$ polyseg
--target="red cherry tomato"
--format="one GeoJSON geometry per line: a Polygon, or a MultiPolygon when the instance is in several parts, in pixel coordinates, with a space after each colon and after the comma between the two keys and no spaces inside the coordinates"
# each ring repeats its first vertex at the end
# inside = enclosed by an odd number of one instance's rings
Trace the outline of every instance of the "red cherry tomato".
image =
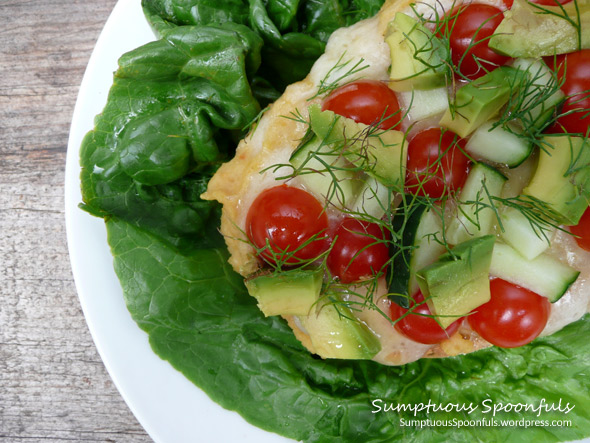
{"type": "Polygon", "coordinates": [[[590,251],[590,207],[584,213],[581,218],[577,225],[570,227],[570,232],[577,236],[575,239],[579,247],[587,251],[590,251]]]}
{"type": "Polygon", "coordinates": [[[546,325],[551,308],[548,299],[529,290],[525,289],[503,280],[497,278],[490,280],[491,301],[475,309],[468,317],[469,324],[480,336],[492,344],[500,347],[509,348],[522,346],[530,342],[540,334],[546,325]]]}
{"type": "Polygon", "coordinates": [[[338,226],[335,233],[336,239],[327,259],[327,265],[332,275],[336,276],[344,283],[351,283],[374,277],[380,272],[389,260],[389,249],[387,243],[382,240],[388,239],[388,233],[384,231],[380,225],[366,221],[347,217],[338,226]]]}
{"type": "Polygon", "coordinates": [[[246,232],[249,238],[258,249],[264,249],[261,253],[264,259],[274,262],[281,260],[289,264],[295,264],[302,260],[309,260],[317,257],[330,246],[326,238],[328,226],[328,219],[323,207],[312,195],[303,190],[285,185],[281,185],[263,191],[254,201],[248,212],[246,220],[246,232]]]}
{"type": "Polygon", "coordinates": [[[559,78],[563,83],[561,88],[568,98],[566,100],[561,111],[561,115],[557,120],[556,124],[549,132],[565,132],[586,134],[590,125],[590,49],[586,49],[579,51],[554,57],[546,57],[545,60],[548,65],[556,70],[559,78]]]}
{"type": "MultiPolygon", "coordinates": [[[[573,0],[528,0],[532,3],[533,3],[544,6],[555,6],[559,4],[563,5],[568,3],[572,1],[573,0]]],[[[502,0],[502,2],[506,9],[511,9],[513,5],[514,0],[502,0]]]]}
{"type": "Polygon", "coordinates": [[[395,328],[401,333],[407,337],[420,343],[429,344],[434,344],[439,343],[454,334],[459,328],[462,319],[458,319],[445,329],[440,326],[433,317],[427,317],[432,315],[430,310],[424,300],[423,294],[419,292],[413,296],[413,300],[410,304],[410,312],[404,318],[400,318],[409,311],[401,307],[395,303],[391,303],[390,313],[393,320],[399,319],[395,324],[395,328]]]}
{"type": "Polygon", "coordinates": [[[450,13],[448,22],[443,27],[442,32],[448,36],[450,45],[452,62],[464,76],[470,79],[475,79],[494,69],[507,63],[511,58],[494,52],[488,45],[489,39],[499,25],[503,18],[502,10],[490,5],[474,3],[457,7],[450,13]]]}
{"type": "Polygon", "coordinates": [[[533,3],[540,5],[547,6],[556,6],[560,4],[563,5],[568,3],[572,1],[573,0],[530,0],[532,4],[533,3]]]}
{"type": "Polygon", "coordinates": [[[410,141],[408,147],[408,155],[406,179],[406,191],[418,195],[427,195],[433,198],[438,198],[449,192],[459,189],[463,184],[469,171],[470,161],[464,154],[465,140],[450,131],[445,131],[440,128],[431,128],[416,134],[410,141]]]}
{"type": "Polygon", "coordinates": [[[388,87],[386,83],[370,80],[360,80],[342,86],[333,91],[323,102],[322,110],[331,110],[337,114],[354,120],[354,121],[368,125],[379,123],[378,127],[382,129],[390,129],[398,125],[401,121],[403,116],[399,106],[395,92],[388,87]]]}

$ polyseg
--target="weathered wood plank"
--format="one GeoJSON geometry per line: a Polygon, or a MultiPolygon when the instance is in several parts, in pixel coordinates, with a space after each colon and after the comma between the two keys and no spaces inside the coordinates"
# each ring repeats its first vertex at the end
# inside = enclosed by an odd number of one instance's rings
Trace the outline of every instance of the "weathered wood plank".
{"type": "Polygon", "coordinates": [[[65,233],[63,206],[64,167],[69,126],[79,85],[90,54],[101,29],[116,0],[86,1],[57,0],[17,1],[0,1],[0,440],[8,442],[37,441],[143,442],[151,441],[124,403],[105,370],[90,336],[80,308],[70,270],[65,233]]]}

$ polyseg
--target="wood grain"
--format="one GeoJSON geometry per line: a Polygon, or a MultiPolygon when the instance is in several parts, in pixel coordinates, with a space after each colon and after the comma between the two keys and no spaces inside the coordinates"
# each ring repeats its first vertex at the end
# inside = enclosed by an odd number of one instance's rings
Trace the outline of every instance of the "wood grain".
{"type": "Polygon", "coordinates": [[[112,0],[83,1],[61,0],[14,1],[0,1],[0,438],[1,442],[46,441],[146,442],[151,440],[130,412],[112,383],[95,349],[80,308],[71,274],[65,235],[63,189],[67,139],[72,112],[83,73],[99,33],[116,1],[112,0]]]}

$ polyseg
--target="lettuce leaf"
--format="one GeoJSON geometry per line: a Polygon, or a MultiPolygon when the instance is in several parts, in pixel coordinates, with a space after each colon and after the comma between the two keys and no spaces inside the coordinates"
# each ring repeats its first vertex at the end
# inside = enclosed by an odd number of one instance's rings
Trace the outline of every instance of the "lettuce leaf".
{"type": "Polygon", "coordinates": [[[202,201],[199,196],[206,188],[206,184],[219,165],[232,156],[242,129],[260,112],[259,104],[253,97],[248,79],[260,67],[261,38],[245,26],[228,22],[217,26],[177,27],[160,40],[152,42],[123,55],[120,59],[105,109],[96,119],[95,128],[86,135],[81,146],[82,192],[86,210],[98,216],[117,216],[153,232],[182,250],[191,248],[196,238],[209,237],[209,228],[219,216],[217,203],[202,201]]]}
{"type": "Polygon", "coordinates": [[[112,250],[116,272],[121,282],[132,317],[148,335],[154,350],[225,408],[236,410],[253,425],[302,441],[380,442],[385,441],[423,442],[473,441],[542,442],[570,440],[590,435],[590,316],[586,317],[551,336],[539,339],[524,347],[508,350],[494,347],[463,356],[436,360],[426,359],[400,367],[386,367],[370,361],[321,360],[313,357],[301,346],[282,318],[264,318],[243,286],[241,277],[232,271],[224,248],[196,249],[189,255],[182,255],[153,235],[117,218],[107,220],[108,237],[112,250]],[[494,427],[400,426],[400,420],[427,419],[436,420],[506,420],[571,420],[571,427],[523,427],[514,425],[494,427]],[[438,404],[471,404],[479,406],[473,413],[459,412],[384,412],[385,405],[429,403],[438,404]],[[539,405],[543,398],[547,404],[575,406],[569,413],[555,412],[486,413],[487,408],[502,403],[539,405]]]}
{"type": "Polygon", "coordinates": [[[267,81],[266,93],[268,94],[268,84],[272,85],[278,93],[288,85],[305,77],[315,61],[324,51],[326,42],[333,31],[374,15],[383,4],[383,0],[331,0],[327,1],[313,0],[304,1],[296,0],[173,0],[143,0],[142,4],[147,18],[155,31],[160,35],[165,35],[173,26],[194,25],[207,25],[213,23],[224,23],[230,21],[248,26],[263,39],[262,62],[259,77],[267,81]]]}

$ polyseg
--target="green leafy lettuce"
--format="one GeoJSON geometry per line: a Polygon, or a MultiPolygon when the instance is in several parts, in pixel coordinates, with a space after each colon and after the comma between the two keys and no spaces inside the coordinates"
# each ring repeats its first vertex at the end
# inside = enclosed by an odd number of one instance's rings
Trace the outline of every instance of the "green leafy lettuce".
{"type": "Polygon", "coordinates": [[[257,96],[264,102],[274,98],[288,85],[305,77],[315,61],[324,51],[325,45],[332,32],[341,27],[350,25],[362,19],[373,16],[381,6],[384,0],[331,0],[327,1],[313,0],[242,0],[143,0],[143,5],[146,16],[157,34],[164,35],[176,26],[233,22],[248,26],[263,39],[262,64],[259,73],[252,81],[257,96]]]}
{"type": "Polygon", "coordinates": [[[294,337],[290,329],[280,318],[264,318],[227,262],[227,253],[223,248],[199,249],[188,255],[183,255],[153,235],[119,219],[111,218],[107,224],[116,272],[122,284],[126,301],[133,318],[149,335],[152,348],[226,409],[236,410],[248,421],[262,428],[302,441],[380,442],[385,441],[431,442],[466,441],[551,441],[570,440],[587,435],[590,428],[590,344],[590,321],[588,317],[551,336],[540,339],[525,347],[508,350],[494,347],[463,356],[436,360],[426,359],[399,367],[388,367],[369,361],[320,360],[309,354],[294,337]],[[496,427],[452,426],[452,421],[493,419],[520,420],[571,420],[571,427],[542,427],[500,426],[496,427]],[[384,412],[385,405],[429,403],[444,405],[450,403],[479,405],[474,413],[418,412],[384,412]],[[540,413],[534,411],[515,413],[500,412],[494,417],[485,408],[502,403],[539,405],[543,398],[549,404],[574,405],[572,412],[540,413]],[[400,418],[408,421],[414,419],[448,420],[449,426],[400,426],[400,418]]]}
{"type": "MultiPolygon", "coordinates": [[[[368,361],[318,360],[303,348],[281,318],[264,318],[227,262],[228,255],[218,229],[220,211],[219,204],[199,199],[217,166],[231,157],[244,128],[258,115],[262,103],[275,97],[289,81],[302,77],[322,50],[332,30],[373,14],[383,1],[236,1],[144,0],[144,10],[161,38],[122,56],[104,111],[97,117],[95,128],[86,135],[81,150],[83,207],[92,214],[105,218],[115,269],[123,287],[126,304],[134,320],[147,332],[154,351],[226,408],[238,411],[246,420],[262,428],[302,441],[550,441],[574,439],[590,434],[590,318],[586,318],[549,337],[515,350],[487,349],[466,356],[435,360],[424,360],[399,367],[387,367],[368,361]],[[399,419],[463,420],[492,419],[482,410],[485,399],[497,403],[568,403],[575,406],[571,412],[542,413],[538,419],[571,419],[569,427],[530,427],[418,426],[415,422],[403,427],[399,419]],[[432,403],[480,404],[476,412],[386,412],[378,408],[400,404],[432,403]]],[[[536,419],[535,412],[499,413],[495,418],[536,419]]]]}

